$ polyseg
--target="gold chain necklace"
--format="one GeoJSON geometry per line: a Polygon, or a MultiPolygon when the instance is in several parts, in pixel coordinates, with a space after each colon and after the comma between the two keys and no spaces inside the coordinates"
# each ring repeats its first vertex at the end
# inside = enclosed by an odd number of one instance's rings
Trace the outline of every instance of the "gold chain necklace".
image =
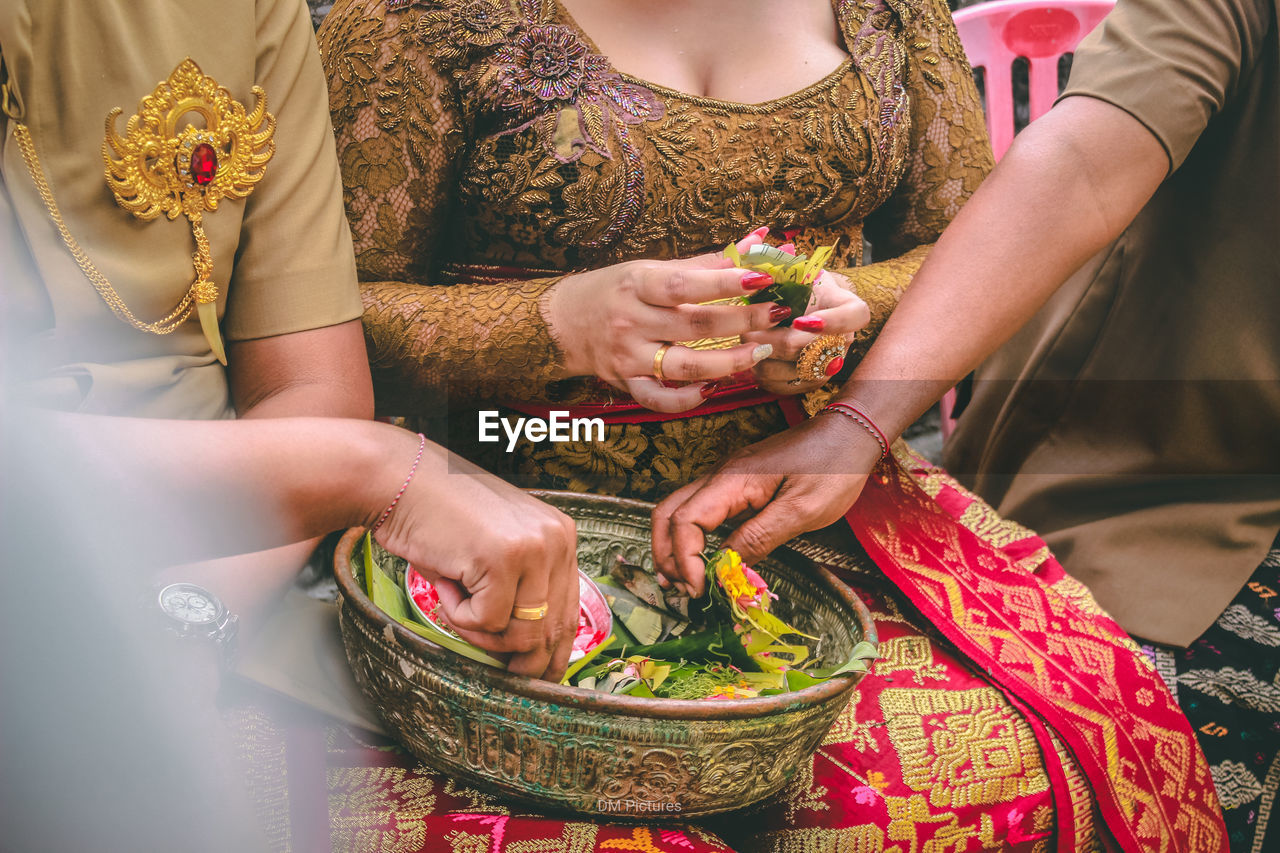
{"type": "MultiPolygon", "coordinates": [[[[195,282],[174,309],[165,317],[154,322],[145,322],[135,316],[106,277],[96,267],[67,228],[37,155],[31,135],[23,123],[14,122],[14,136],[24,161],[39,194],[64,243],[86,277],[113,313],[139,330],[158,335],[167,335],[179,328],[189,317],[200,286],[209,282],[195,282]]],[[[217,294],[216,285],[213,284],[215,301],[217,294]]]]}

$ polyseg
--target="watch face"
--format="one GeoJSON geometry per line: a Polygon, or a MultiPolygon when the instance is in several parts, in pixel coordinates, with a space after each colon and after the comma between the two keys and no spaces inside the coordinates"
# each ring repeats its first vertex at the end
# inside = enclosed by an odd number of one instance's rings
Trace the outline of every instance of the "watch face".
{"type": "Polygon", "coordinates": [[[165,587],[160,593],[159,599],[161,607],[166,614],[179,621],[194,625],[212,624],[217,620],[221,607],[212,594],[194,585],[179,583],[165,587]]]}

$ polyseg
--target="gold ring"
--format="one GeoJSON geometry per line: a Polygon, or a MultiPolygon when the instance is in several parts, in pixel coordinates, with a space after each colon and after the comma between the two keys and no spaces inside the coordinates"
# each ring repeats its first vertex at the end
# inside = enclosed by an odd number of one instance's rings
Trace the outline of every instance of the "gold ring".
{"type": "Polygon", "coordinates": [[[540,605],[531,607],[517,606],[513,608],[512,615],[515,619],[530,621],[537,621],[543,619],[546,615],[548,611],[548,604],[544,603],[540,605]]]}
{"type": "Polygon", "coordinates": [[[825,381],[842,367],[847,345],[844,338],[838,335],[823,335],[804,347],[796,362],[797,378],[807,381],[825,381]],[[829,368],[838,358],[840,362],[833,371],[829,368]]]}
{"type": "Polygon", "coordinates": [[[659,381],[663,382],[667,381],[662,369],[663,360],[668,350],[671,348],[672,344],[668,343],[664,343],[658,349],[654,356],[653,361],[652,371],[654,375],[659,381]]]}

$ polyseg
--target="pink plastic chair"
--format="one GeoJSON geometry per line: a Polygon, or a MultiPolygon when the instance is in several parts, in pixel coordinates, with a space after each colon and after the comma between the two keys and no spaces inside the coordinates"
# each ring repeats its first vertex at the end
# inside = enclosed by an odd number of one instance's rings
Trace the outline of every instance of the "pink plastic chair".
{"type": "MultiPolygon", "coordinates": [[[[1074,50],[1080,40],[1092,30],[1113,7],[1115,0],[993,0],[956,11],[953,18],[971,65],[984,69],[986,122],[995,159],[1001,158],[1012,142],[1015,132],[1012,64],[1019,56],[1028,59],[1029,119],[1034,120],[1049,110],[1058,95],[1058,64],[1061,56],[1074,50]]],[[[942,430],[944,441],[954,430],[956,421],[950,417],[956,402],[956,392],[952,389],[941,400],[942,430]]]]}
{"type": "Polygon", "coordinates": [[[1014,108],[1011,68],[1015,58],[1024,57],[1029,61],[1029,116],[1032,121],[1049,110],[1058,94],[1058,64],[1061,56],[1074,50],[1079,41],[1094,28],[1113,7],[1115,0],[997,0],[968,7],[955,13],[953,18],[971,65],[984,68],[987,124],[995,157],[1002,157],[1014,137],[1014,108]]]}

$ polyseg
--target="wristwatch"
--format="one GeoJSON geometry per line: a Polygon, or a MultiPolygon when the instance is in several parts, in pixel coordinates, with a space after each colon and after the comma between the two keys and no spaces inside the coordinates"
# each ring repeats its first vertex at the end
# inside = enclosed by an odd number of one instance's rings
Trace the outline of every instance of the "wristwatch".
{"type": "Polygon", "coordinates": [[[211,591],[194,584],[181,582],[167,585],[159,591],[157,601],[168,630],[178,636],[211,642],[222,648],[224,656],[228,653],[236,633],[238,620],[211,591]]]}

